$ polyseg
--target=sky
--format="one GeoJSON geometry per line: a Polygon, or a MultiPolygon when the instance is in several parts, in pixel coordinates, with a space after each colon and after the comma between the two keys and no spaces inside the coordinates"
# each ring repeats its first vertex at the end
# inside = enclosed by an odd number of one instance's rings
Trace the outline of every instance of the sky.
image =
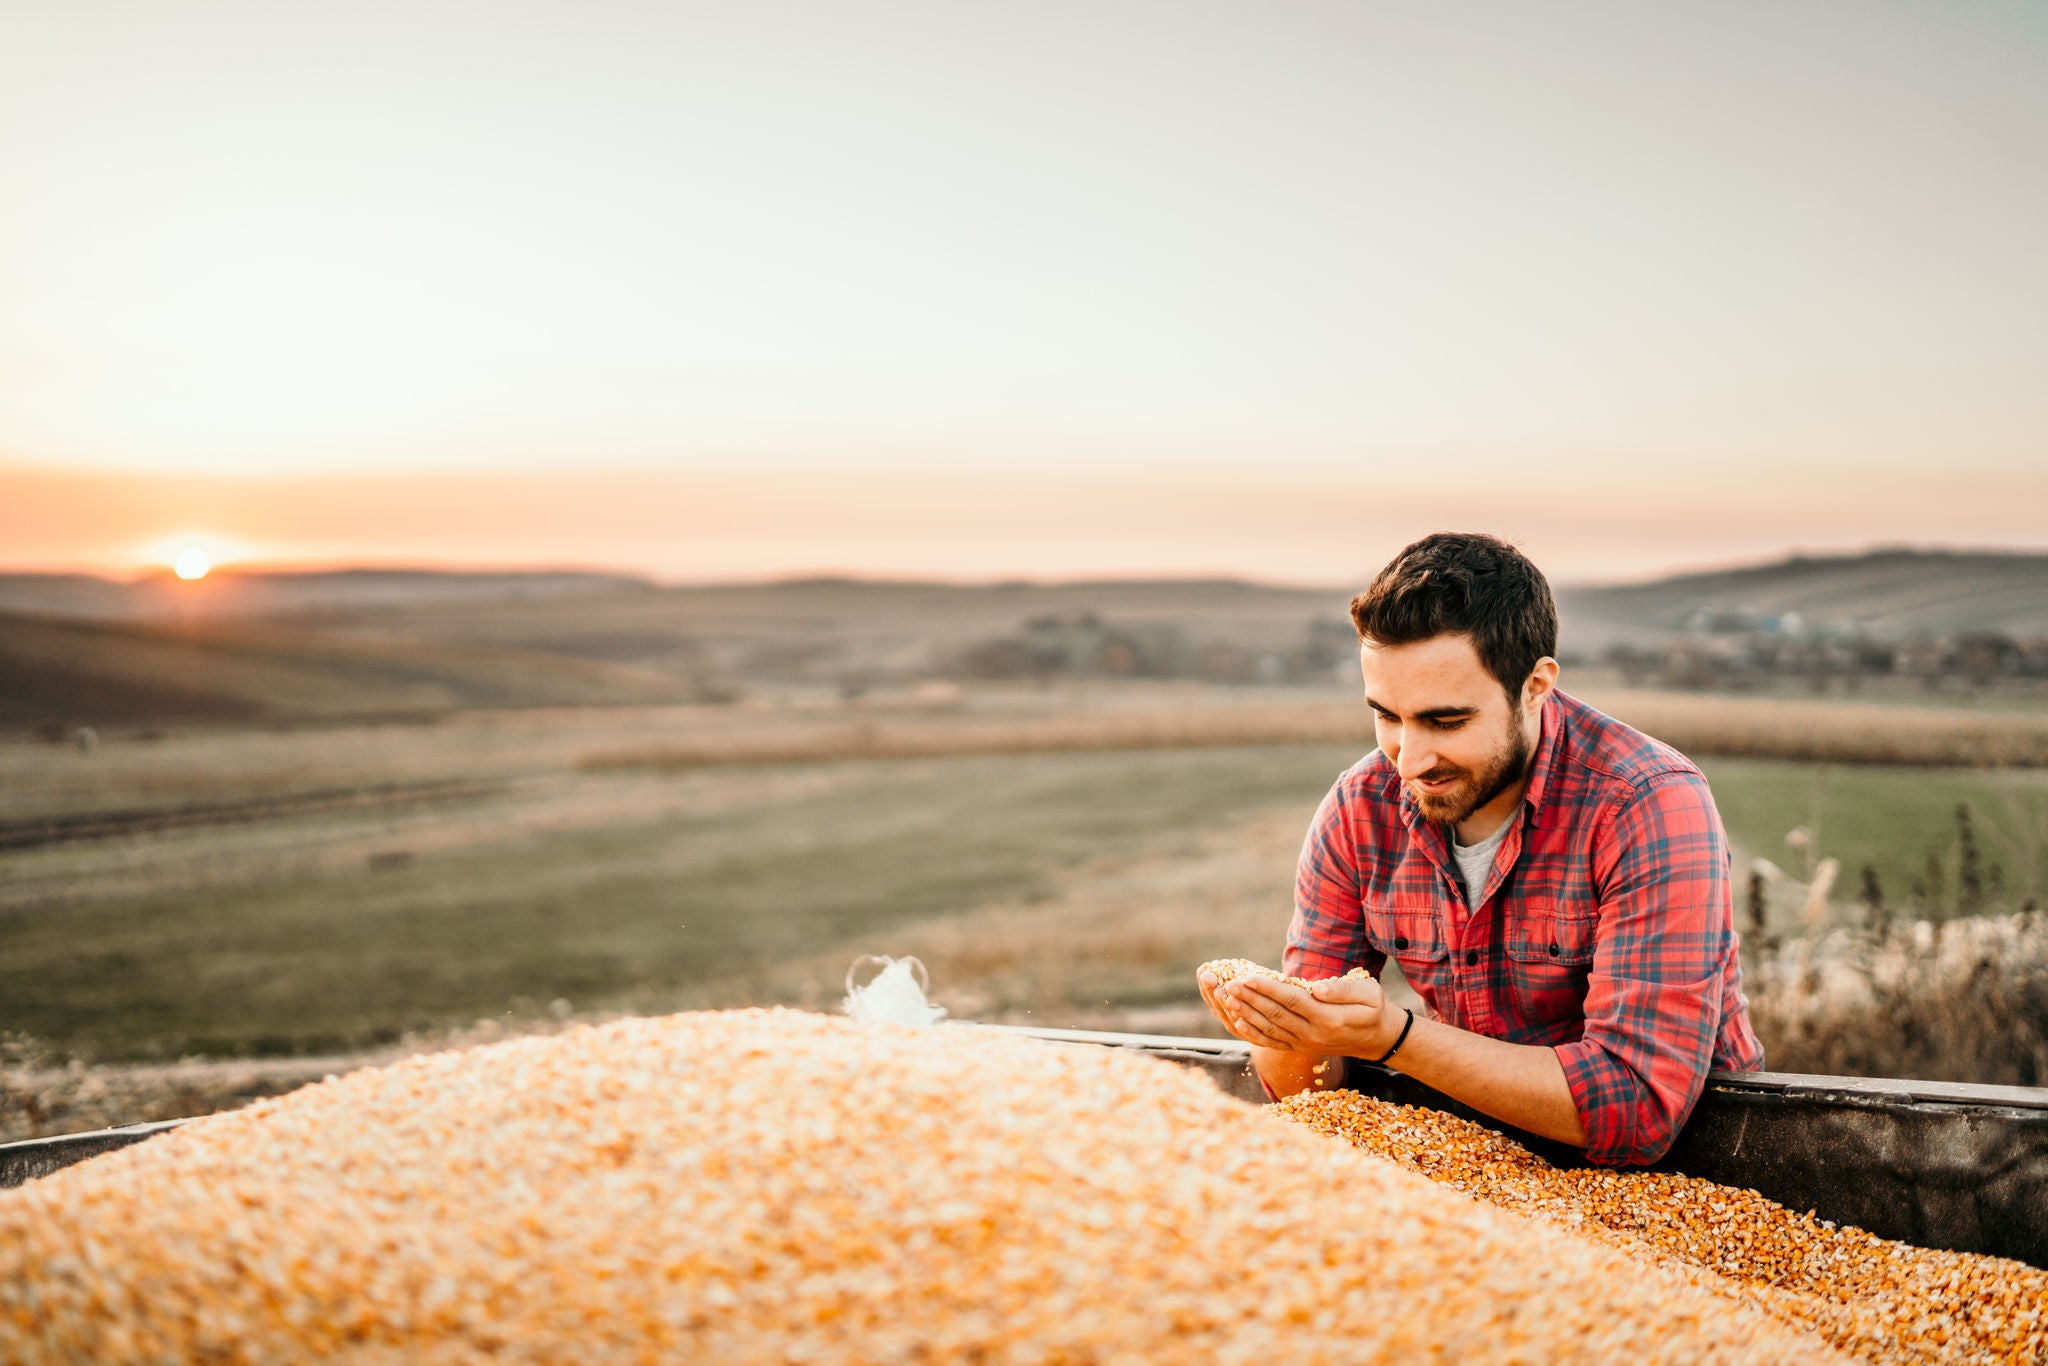
{"type": "Polygon", "coordinates": [[[222,559],[298,564],[581,565],[696,580],[826,571],[969,578],[1225,573],[1275,581],[1354,582],[1419,533],[1486,528],[1520,542],[1557,579],[1591,581],[1866,544],[2048,545],[2048,5],[1648,4],[775,3],[22,3],[0,0],[0,567],[134,572],[198,543],[222,559]]]}

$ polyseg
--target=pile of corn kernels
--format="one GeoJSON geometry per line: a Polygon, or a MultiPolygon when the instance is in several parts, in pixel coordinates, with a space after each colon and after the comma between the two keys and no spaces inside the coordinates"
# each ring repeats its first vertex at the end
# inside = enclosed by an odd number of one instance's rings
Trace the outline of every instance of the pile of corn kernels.
{"type": "Polygon", "coordinates": [[[904,1029],[786,1011],[742,1011],[635,1020],[408,1060],[212,1117],[0,1194],[0,1361],[141,1362],[1112,1361],[1828,1362],[1842,1359],[1810,1332],[1540,1222],[1517,1217],[1223,1095],[1202,1075],[1159,1060],[960,1027],[904,1029]]]}
{"type": "Polygon", "coordinates": [[[1556,1168],[1506,1137],[1462,1118],[1426,1109],[1396,1105],[1346,1090],[1296,1095],[1273,1107],[1273,1112],[1489,1203],[1615,1247],[1641,1266],[1658,1265],[1687,1277],[1693,1285],[1806,1327],[1855,1358],[1880,1363],[2003,1363],[2048,1361],[2048,1272],[2002,1258],[1918,1248],[1788,1210],[1756,1193],[1676,1174],[1556,1168]]]}

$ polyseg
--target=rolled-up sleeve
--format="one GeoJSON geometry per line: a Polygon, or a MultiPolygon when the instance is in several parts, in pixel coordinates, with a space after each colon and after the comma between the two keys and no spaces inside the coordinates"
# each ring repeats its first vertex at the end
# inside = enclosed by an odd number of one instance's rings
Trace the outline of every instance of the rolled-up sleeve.
{"type": "Polygon", "coordinates": [[[1293,911],[1282,957],[1282,972],[1308,980],[1336,977],[1361,964],[1377,977],[1386,959],[1383,953],[1374,951],[1366,933],[1355,834],[1347,814],[1345,780],[1340,778],[1322,801],[1308,831],[1298,860],[1293,911]]]}
{"type": "Polygon", "coordinates": [[[1654,774],[1622,801],[1607,829],[1596,835],[1592,857],[1599,921],[1584,1010],[1586,1031],[1579,1041],[1555,1047],[1586,1135],[1588,1160],[1605,1165],[1652,1163],[1669,1148],[1704,1088],[1721,1016],[1725,960],[1734,948],[1727,842],[1704,777],[1695,771],[1677,770],[1654,774]]]}

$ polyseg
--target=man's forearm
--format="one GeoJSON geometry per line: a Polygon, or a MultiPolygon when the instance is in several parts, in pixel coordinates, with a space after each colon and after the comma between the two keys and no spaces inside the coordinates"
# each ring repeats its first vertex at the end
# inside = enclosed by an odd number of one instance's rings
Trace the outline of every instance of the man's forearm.
{"type": "Polygon", "coordinates": [[[1387,1005],[1376,980],[1341,978],[1306,986],[1247,975],[1220,987],[1213,1007],[1235,1034],[1253,1045],[1253,1061],[1264,1084],[1276,1097],[1342,1085],[1342,1057],[1383,1058],[1393,1052],[1392,1066],[1458,1101],[1531,1133],[1583,1147],[1586,1135],[1560,1060],[1550,1047],[1511,1044],[1416,1016],[1411,1027],[1405,1010],[1387,1005]]]}
{"type": "Polygon", "coordinates": [[[1583,1148],[1585,1141],[1583,1125],[1556,1053],[1550,1047],[1513,1044],[1418,1017],[1391,1065],[1407,1075],[1464,1104],[1531,1133],[1583,1148]]]}

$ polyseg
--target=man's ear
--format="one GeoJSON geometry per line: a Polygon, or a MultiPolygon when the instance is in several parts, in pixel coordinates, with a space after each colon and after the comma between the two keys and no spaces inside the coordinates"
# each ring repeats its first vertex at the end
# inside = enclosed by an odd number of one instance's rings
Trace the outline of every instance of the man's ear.
{"type": "Polygon", "coordinates": [[[1560,666],[1555,658],[1546,655],[1538,661],[1525,681],[1523,691],[1523,702],[1525,713],[1534,713],[1556,689],[1560,666]]]}

